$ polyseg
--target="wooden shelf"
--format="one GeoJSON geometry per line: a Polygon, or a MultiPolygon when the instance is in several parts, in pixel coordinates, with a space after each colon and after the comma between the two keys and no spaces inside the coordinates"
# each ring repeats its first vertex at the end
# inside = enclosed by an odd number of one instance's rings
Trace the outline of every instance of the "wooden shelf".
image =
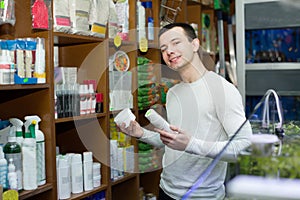
{"type": "Polygon", "coordinates": [[[24,90],[41,89],[47,89],[51,86],[48,84],[16,84],[12,85],[0,85],[0,90],[24,90]]]}
{"type": "Polygon", "coordinates": [[[126,173],[123,178],[122,176],[121,178],[114,181],[112,181],[111,185],[114,186],[124,182],[131,179],[136,178],[137,175],[132,173],[126,173]]]}
{"type": "Polygon", "coordinates": [[[55,122],[56,124],[61,123],[75,121],[84,120],[89,119],[102,118],[106,117],[106,113],[97,113],[93,114],[89,114],[80,116],[76,116],[64,118],[61,118],[55,119],[55,122]]]}
{"type": "Polygon", "coordinates": [[[46,185],[41,186],[34,190],[29,190],[25,191],[25,190],[19,193],[19,198],[20,200],[27,199],[41,193],[48,191],[53,189],[53,184],[49,183],[44,184],[46,185]]]}
{"type": "Polygon", "coordinates": [[[77,200],[85,198],[97,193],[103,191],[107,189],[109,187],[106,185],[102,185],[98,187],[93,189],[93,190],[88,191],[77,194],[72,194],[70,198],[67,200],[77,200]]]}
{"type": "Polygon", "coordinates": [[[54,45],[63,46],[73,45],[80,44],[93,43],[98,42],[102,42],[107,38],[101,38],[97,37],[80,35],[64,33],[62,32],[55,32],[53,33],[54,37],[54,45]]]}

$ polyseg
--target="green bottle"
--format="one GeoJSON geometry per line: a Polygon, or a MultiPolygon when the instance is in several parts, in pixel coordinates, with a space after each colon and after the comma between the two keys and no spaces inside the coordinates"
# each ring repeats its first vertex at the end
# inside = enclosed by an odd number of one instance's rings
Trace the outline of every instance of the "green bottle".
{"type": "Polygon", "coordinates": [[[23,179],[22,174],[22,157],[21,148],[20,144],[16,142],[16,129],[13,125],[10,129],[9,133],[8,142],[4,145],[3,150],[6,160],[8,160],[12,159],[15,165],[17,175],[18,185],[18,190],[22,190],[23,188],[22,183],[23,179]]]}

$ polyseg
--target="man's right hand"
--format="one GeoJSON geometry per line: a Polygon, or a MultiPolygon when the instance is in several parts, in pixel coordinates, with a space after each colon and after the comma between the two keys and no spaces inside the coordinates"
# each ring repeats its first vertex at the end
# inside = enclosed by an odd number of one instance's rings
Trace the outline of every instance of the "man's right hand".
{"type": "Polygon", "coordinates": [[[137,121],[131,121],[128,127],[126,129],[126,125],[127,124],[123,123],[119,125],[116,125],[119,127],[120,131],[130,136],[136,137],[137,138],[141,138],[143,136],[143,132],[144,133],[142,128],[137,121]]]}

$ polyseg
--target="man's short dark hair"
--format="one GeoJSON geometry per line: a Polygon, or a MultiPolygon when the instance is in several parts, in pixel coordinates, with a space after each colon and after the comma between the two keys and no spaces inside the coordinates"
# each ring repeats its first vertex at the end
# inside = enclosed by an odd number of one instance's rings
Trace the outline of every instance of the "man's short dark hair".
{"type": "Polygon", "coordinates": [[[169,30],[175,27],[181,27],[184,31],[184,32],[188,38],[189,41],[191,41],[196,38],[197,38],[197,36],[193,27],[190,25],[186,23],[170,23],[172,24],[168,24],[161,28],[159,32],[159,37],[164,33],[169,30]]]}

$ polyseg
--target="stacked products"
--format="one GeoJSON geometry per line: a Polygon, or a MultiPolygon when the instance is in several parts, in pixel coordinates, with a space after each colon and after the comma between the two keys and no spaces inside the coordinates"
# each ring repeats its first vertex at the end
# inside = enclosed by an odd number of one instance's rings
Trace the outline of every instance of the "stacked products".
{"type": "Polygon", "coordinates": [[[141,111],[142,110],[151,106],[157,103],[159,99],[159,90],[157,82],[156,84],[157,79],[155,74],[154,71],[154,66],[152,62],[152,61],[147,58],[143,57],[138,57],[138,64],[137,68],[138,74],[138,107],[141,111]]]}
{"type": "Polygon", "coordinates": [[[142,174],[143,173],[156,170],[160,168],[161,166],[161,161],[162,152],[154,148],[153,147],[152,145],[139,141],[138,146],[138,162],[139,170],[142,174]]]}
{"type": "Polygon", "coordinates": [[[24,124],[20,119],[14,118],[9,118],[10,125],[8,128],[8,140],[6,141],[4,136],[6,133],[2,132],[1,142],[0,161],[0,181],[3,185],[4,190],[8,190],[10,189],[19,191],[22,190],[33,190],[37,188],[37,187],[46,183],[45,158],[45,140],[43,132],[39,128],[39,123],[41,120],[38,115],[26,116],[24,124]],[[25,127],[25,131],[23,134],[23,127],[25,127]]]}
{"type": "Polygon", "coordinates": [[[118,131],[117,132],[116,126],[114,122],[114,118],[110,118],[110,147],[111,173],[111,180],[117,180],[123,177],[127,173],[133,173],[134,171],[134,165],[135,161],[134,159],[135,155],[134,151],[134,147],[131,143],[131,138],[123,133],[118,131]]]}

